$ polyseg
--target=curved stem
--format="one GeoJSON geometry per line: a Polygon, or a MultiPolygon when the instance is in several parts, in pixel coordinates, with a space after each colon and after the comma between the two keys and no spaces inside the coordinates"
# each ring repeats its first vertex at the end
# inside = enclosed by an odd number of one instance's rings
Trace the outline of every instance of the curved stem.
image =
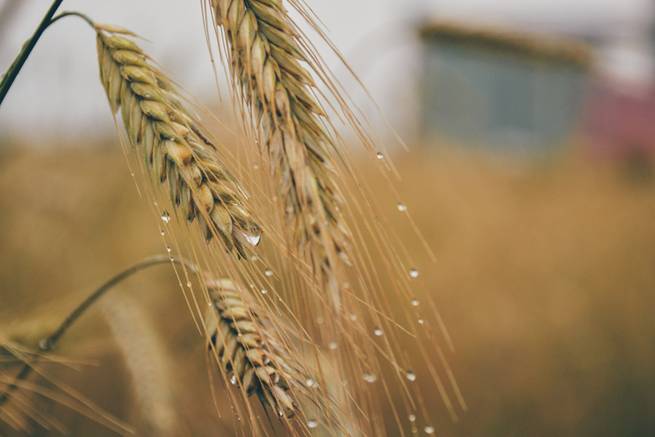
{"type": "MultiPolygon", "coordinates": [[[[53,333],[39,342],[39,347],[41,351],[45,353],[51,351],[63,336],[79,318],[101,298],[114,287],[124,280],[141,271],[154,266],[169,263],[177,264],[187,268],[195,273],[199,272],[196,266],[187,260],[181,259],[172,259],[168,256],[162,255],[158,255],[146,259],[129,267],[111,278],[94,291],[71,312],[62,322],[53,333]]],[[[18,388],[18,383],[26,379],[31,373],[33,369],[33,363],[25,362],[12,383],[0,394],[0,405],[4,404],[11,397],[11,393],[18,388]]]]}
{"type": "Polygon", "coordinates": [[[56,16],[50,21],[49,25],[53,24],[59,20],[66,17],[72,16],[80,18],[83,20],[93,28],[95,28],[96,24],[86,15],[79,12],[73,11],[64,11],[56,16]]]}
{"type": "Polygon", "coordinates": [[[0,105],[1,105],[19,73],[41,36],[51,23],[52,18],[63,2],[63,0],[54,0],[50,7],[32,36],[23,47],[16,58],[3,77],[0,83],[0,105]]]}

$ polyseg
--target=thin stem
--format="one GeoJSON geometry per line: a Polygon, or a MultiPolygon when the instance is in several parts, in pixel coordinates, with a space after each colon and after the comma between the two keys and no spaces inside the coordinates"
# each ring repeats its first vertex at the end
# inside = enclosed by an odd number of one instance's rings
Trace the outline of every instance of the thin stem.
{"type": "MultiPolygon", "coordinates": [[[[173,263],[183,266],[196,273],[199,271],[195,265],[188,261],[183,259],[172,259],[168,256],[162,255],[158,255],[146,259],[129,267],[111,278],[94,291],[71,312],[62,322],[53,333],[39,342],[39,347],[42,352],[46,353],[52,350],[63,336],[79,318],[101,298],[114,287],[124,280],[141,271],[154,266],[169,263],[173,263]]],[[[12,383],[0,394],[0,405],[4,404],[10,397],[12,392],[18,388],[18,383],[26,379],[31,373],[33,369],[33,363],[25,362],[12,383]]]]}
{"type": "Polygon", "coordinates": [[[52,18],[52,19],[49,24],[51,25],[58,21],[59,20],[66,17],[72,16],[80,18],[83,20],[93,28],[96,26],[94,22],[87,15],[74,11],[65,11],[52,18]]]}
{"type": "Polygon", "coordinates": [[[23,47],[16,58],[3,77],[0,83],[0,104],[1,106],[8,92],[29,56],[39,40],[41,36],[51,23],[52,18],[63,2],[63,0],[54,0],[50,7],[32,36],[23,47]]]}

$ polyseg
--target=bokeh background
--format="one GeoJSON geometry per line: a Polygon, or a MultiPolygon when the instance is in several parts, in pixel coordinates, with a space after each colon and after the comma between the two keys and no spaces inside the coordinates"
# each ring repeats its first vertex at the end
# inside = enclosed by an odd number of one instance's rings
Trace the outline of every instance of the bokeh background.
{"type": "MultiPolygon", "coordinates": [[[[435,410],[437,436],[655,436],[655,240],[655,183],[652,159],[655,148],[655,4],[649,0],[579,0],[575,2],[535,0],[402,0],[309,0],[332,37],[372,93],[374,103],[333,55],[326,54],[327,62],[370,122],[370,127],[401,173],[400,194],[439,260],[432,264],[411,234],[403,214],[389,214],[395,232],[406,238],[421,271],[419,296],[429,294],[439,306],[456,346],[451,361],[470,409],[458,422],[450,421],[436,393],[429,403],[435,410]],[[408,141],[409,153],[397,144],[391,125],[408,141]]],[[[0,110],[0,335],[29,342],[57,321],[91,289],[123,267],[163,249],[156,221],[134,188],[97,75],[94,38],[84,24],[71,20],[48,30],[0,110]]],[[[230,435],[230,427],[214,416],[201,343],[189,341],[187,333],[194,329],[173,275],[164,267],[129,281],[73,331],[57,352],[74,366],[52,365],[49,374],[137,429],[140,435],[230,435]],[[141,333],[143,343],[122,344],[126,326],[141,333]]],[[[222,77],[217,88],[205,40],[199,2],[116,1],[106,2],[67,0],[64,8],[84,11],[100,21],[128,26],[146,38],[149,51],[201,103],[230,119],[229,100],[222,77]]],[[[5,69],[48,5],[44,0],[0,0],[0,68],[5,69]]],[[[102,426],[52,403],[40,402],[39,409],[58,418],[72,435],[116,435],[102,426]]],[[[375,160],[363,153],[355,166],[376,187],[375,160]]],[[[378,189],[376,202],[394,211],[397,199],[378,189]]],[[[235,124],[227,135],[217,123],[215,134],[234,141],[235,124]]],[[[34,424],[33,435],[60,435],[34,424]]]]}

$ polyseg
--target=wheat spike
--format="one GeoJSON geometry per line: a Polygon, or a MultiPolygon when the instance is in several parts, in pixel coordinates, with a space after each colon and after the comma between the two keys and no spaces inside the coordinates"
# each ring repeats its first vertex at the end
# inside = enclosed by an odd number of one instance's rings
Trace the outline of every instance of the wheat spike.
{"type": "Polygon", "coordinates": [[[290,365],[292,361],[281,356],[281,350],[276,350],[275,343],[259,318],[249,305],[245,303],[233,282],[225,279],[211,282],[208,286],[212,306],[208,312],[206,320],[210,338],[210,346],[215,349],[222,369],[235,384],[239,382],[244,388],[249,396],[256,394],[264,404],[273,409],[278,416],[291,417],[297,412],[298,404],[290,392],[290,379],[297,379],[296,372],[290,365]]]}
{"type": "Polygon", "coordinates": [[[198,121],[184,106],[176,88],[164,74],[152,65],[149,58],[134,41],[130,32],[115,27],[96,25],[98,54],[101,80],[104,87],[113,113],[120,111],[129,142],[143,153],[147,167],[159,183],[168,182],[171,200],[180,210],[189,222],[198,220],[208,241],[215,234],[219,235],[228,250],[236,249],[241,256],[245,256],[245,248],[259,243],[261,233],[260,228],[246,207],[246,197],[238,182],[233,178],[222,163],[214,146],[204,133],[198,121]]]}
{"type": "Polygon", "coordinates": [[[340,263],[349,264],[348,257],[350,234],[340,211],[342,200],[334,175],[334,165],[330,155],[335,146],[333,137],[325,126],[325,114],[315,95],[317,88],[307,67],[315,68],[303,47],[302,40],[290,20],[281,0],[211,0],[217,24],[223,28],[233,78],[262,133],[262,138],[267,150],[272,170],[279,182],[286,216],[293,233],[292,238],[295,245],[331,293],[335,306],[339,308],[340,294],[336,271],[340,263]]]}

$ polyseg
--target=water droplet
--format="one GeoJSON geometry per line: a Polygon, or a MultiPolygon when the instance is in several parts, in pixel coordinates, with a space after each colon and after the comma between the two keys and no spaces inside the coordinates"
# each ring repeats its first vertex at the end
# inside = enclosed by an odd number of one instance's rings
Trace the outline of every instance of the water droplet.
{"type": "Polygon", "coordinates": [[[418,323],[421,325],[422,325],[426,322],[422,319],[418,319],[418,323]]]}
{"type": "Polygon", "coordinates": [[[375,374],[368,372],[367,372],[363,374],[363,379],[368,383],[373,383],[377,381],[377,377],[375,374]]]}
{"type": "Polygon", "coordinates": [[[314,379],[310,378],[309,378],[305,381],[305,385],[309,388],[312,388],[316,386],[316,381],[314,379]]]}
{"type": "Polygon", "coordinates": [[[188,282],[187,280],[186,285],[188,288],[192,288],[192,284],[189,280],[188,282]]]}
{"type": "Polygon", "coordinates": [[[50,342],[47,340],[49,339],[41,339],[38,344],[40,349],[43,351],[47,351],[50,347],[50,342]]]}
{"type": "Polygon", "coordinates": [[[318,423],[316,420],[312,419],[309,419],[307,423],[308,428],[313,429],[317,428],[318,427],[318,423]]]}
{"type": "Polygon", "coordinates": [[[338,348],[338,344],[334,341],[330,341],[332,342],[329,342],[328,347],[330,350],[336,350],[338,348]]]}
{"type": "Polygon", "coordinates": [[[408,370],[406,373],[406,377],[408,381],[412,382],[416,381],[416,375],[412,370],[408,370]]]}
{"type": "Polygon", "coordinates": [[[266,269],[264,273],[266,277],[272,277],[274,273],[273,272],[271,269],[266,269]]]}
{"type": "Polygon", "coordinates": [[[237,379],[236,375],[232,375],[230,379],[230,383],[233,385],[236,385],[237,383],[237,379]]]}
{"type": "Polygon", "coordinates": [[[434,434],[435,430],[433,426],[427,425],[424,429],[425,434],[431,435],[434,434]]]}
{"type": "Polygon", "coordinates": [[[418,300],[419,299],[412,299],[410,302],[411,305],[415,307],[418,307],[420,303],[418,300]]]}
{"type": "Polygon", "coordinates": [[[245,239],[247,243],[253,247],[257,247],[261,241],[261,233],[250,233],[242,232],[241,234],[245,239]]]}
{"type": "Polygon", "coordinates": [[[401,202],[397,204],[397,208],[399,212],[407,212],[408,208],[404,203],[401,202]]]}
{"type": "Polygon", "coordinates": [[[170,214],[166,211],[164,211],[161,216],[161,218],[162,222],[166,224],[170,223],[171,219],[170,214]]]}
{"type": "Polygon", "coordinates": [[[377,152],[376,157],[378,158],[376,159],[382,160],[386,157],[385,156],[382,152],[377,152]]]}
{"type": "Polygon", "coordinates": [[[261,294],[266,295],[268,292],[268,290],[263,288],[260,290],[261,294]]]}
{"type": "Polygon", "coordinates": [[[416,421],[416,416],[414,414],[410,414],[408,417],[409,421],[413,423],[414,422],[416,421]]]}
{"type": "Polygon", "coordinates": [[[166,249],[169,254],[172,252],[172,248],[168,246],[167,245],[166,249]]]}
{"type": "Polygon", "coordinates": [[[373,334],[378,337],[384,336],[383,335],[383,331],[382,329],[378,327],[373,330],[373,334]]]}
{"type": "Polygon", "coordinates": [[[413,279],[415,279],[419,277],[419,271],[415,268],[411,268],[409,271],[409,276],[413,279]]]}
{"type": "Polygon", "coordinates": [[[162,228],[160,231],[160,235],[163,236],[165,236],[165,232],[162,228]]]}

